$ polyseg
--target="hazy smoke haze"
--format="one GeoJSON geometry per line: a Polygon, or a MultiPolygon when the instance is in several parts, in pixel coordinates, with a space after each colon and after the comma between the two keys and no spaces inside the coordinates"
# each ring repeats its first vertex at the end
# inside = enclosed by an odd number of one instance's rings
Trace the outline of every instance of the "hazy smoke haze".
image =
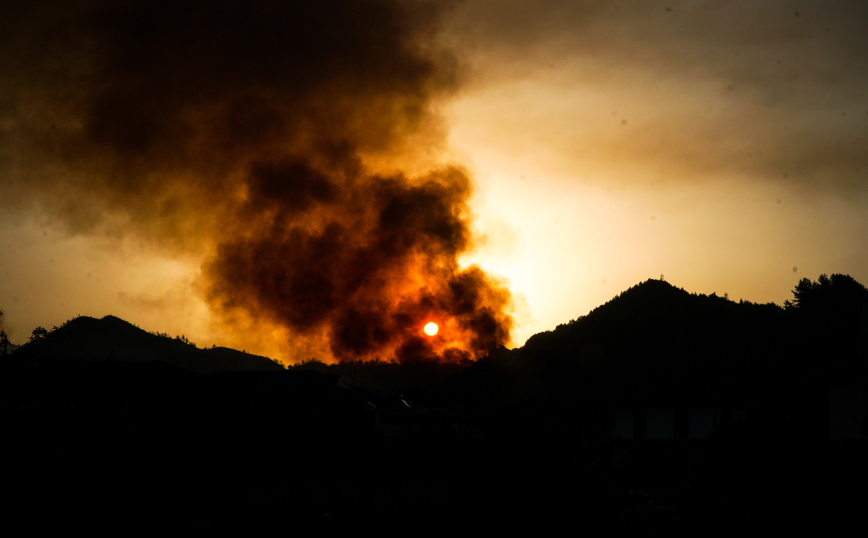
{"type": "Polygon", "coordinates": [[[201,293],[232,328],[253,331],[248,337],[278,333],[292,349],[325,353],[336,359],[473,359],[510,340],[509,291],[475,267],[461,268],[456,259],[473,246],[469,200],[474,184],[462,168],[434,160],[443,144],[444,129],[436,110],[437,100],[453,93],[459,81],[458,61],[432,41],[445,6],[443,2],[333,1],[300,4],[293,2],[157,2],[28,3],[15,6],[0,24],[0,67],[8,84],[0,91],[0,169],[4,177],[3,211],[41,211],[61,222],[71,234],[144,237],[169,253],[202,255],[201,293]],[[433,318],[445,329],[438,338],[423,337],[422,326],[433,318]]]}

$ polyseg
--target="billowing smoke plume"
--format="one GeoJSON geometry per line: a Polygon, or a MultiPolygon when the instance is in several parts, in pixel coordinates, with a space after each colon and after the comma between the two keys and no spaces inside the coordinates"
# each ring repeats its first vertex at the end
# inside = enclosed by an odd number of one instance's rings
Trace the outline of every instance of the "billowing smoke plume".
{"type": "Polygon", "coordinates": [[[145,2],[23,3],[0,21],[0,68],[9,84],[0,91],[0,164],[10,196],[19,208],[36,204],[64,221],[73,233],[137,232],[179,252],[207,252],[203,273],[205,293],[214,308],[229,319],[240,317],[287,330],[290,338],[324,343],[336,360],[373,358],[462,360],[475,358],[510,340],[509,292],[476,267],[461,268],[456,259],[473,246],[469,202],[473,183],[459,166],[431,166],[444,134],[436,113],[437,100],[455,89],[458,77],[455,59],[434,43],[443,2],[334,0],[312,2],[232,1],[145,2]],[[428,321],[436,321],[442,328],[437,338],[425,337],[420,329],[428,321]]]}

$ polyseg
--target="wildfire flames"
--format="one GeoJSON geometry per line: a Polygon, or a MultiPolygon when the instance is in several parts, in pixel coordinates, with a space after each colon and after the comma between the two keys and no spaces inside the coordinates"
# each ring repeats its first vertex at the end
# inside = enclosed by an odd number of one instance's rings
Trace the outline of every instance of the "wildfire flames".
{"type": "Polygon", "coordinates": [[[455,57],[433,44],[441,3],[386,1],[332,1],[302,5],[292,2],[102,2],[62,4],[49,16],[34,8],[20,7],[0,22],[6,95],[17,137],[15,151],[0,155],[13,192],[63,220],[71,232],[84,234],[129,233],[149,238],[173,253],[203,252],[202,287],[210,305],[229,323],[282,331],[292,349],[317,349],[337,360],[472,360],[509,341],[511,324],[509,290],[475,266],[461,267],[457,258],[474,246],[469,205],[473,181],[460,166],[432,164],[444,134],[434,106],[458,86],[455,57]],[[418,330],[433,318],[439,321],[440,336],[432,339],[418,330]]]}

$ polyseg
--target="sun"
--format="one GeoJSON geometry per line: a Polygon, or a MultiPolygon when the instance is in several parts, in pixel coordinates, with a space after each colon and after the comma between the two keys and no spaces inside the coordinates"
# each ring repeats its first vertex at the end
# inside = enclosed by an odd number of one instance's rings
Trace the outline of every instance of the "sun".
{"type": "Polygon", "coordinates": [[[433,322],[430,322],[425,325],[424,330],[425,333],[430,336],[433,336],[437,334],[439,330],[439,328],[437,324],[433,322]]]}

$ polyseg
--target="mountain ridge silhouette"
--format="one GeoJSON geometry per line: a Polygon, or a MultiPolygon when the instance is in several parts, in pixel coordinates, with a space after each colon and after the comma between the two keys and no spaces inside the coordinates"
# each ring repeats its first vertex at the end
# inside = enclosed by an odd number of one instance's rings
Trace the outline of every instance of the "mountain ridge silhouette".
{"type": "Polygon", "coordinates": [[[109,315],[99,319],[83,316],[72,319],[42,338],[26,344],[17,351],[15,357],[20,359],[37,358],[84,361],[162,361],[187,370],[202,374],[208,374],[220,371],[255,371],[282,370],[282,366],[268,358],[224,347],[201,349],[180,339],[151,333],[115,316],[109,315]]]}

